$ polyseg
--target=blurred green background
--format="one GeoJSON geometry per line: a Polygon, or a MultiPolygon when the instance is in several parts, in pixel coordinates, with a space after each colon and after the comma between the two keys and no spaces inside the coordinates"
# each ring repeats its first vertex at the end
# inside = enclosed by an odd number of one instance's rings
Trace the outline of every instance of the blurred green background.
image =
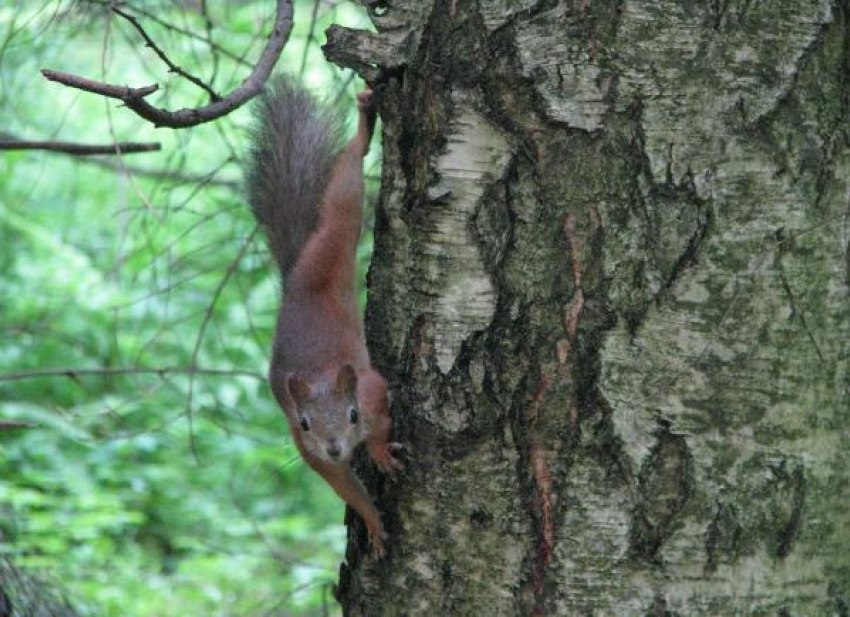
{"type": "MultiPolygon", "coordinates": [[[[161,86],[148,101],[170,109],[207,104],[207,94],[166,68],[128,22],[111,12],[107,1],[1,1],[0,6],[0,112],[2,137],[106,144],[115,141],[160,141],[161,152],[82,158],[38,151],[0,151],[0,421],[20,421],[29,427],[0,431],[0,552],[26,571],[49,575],[81,613],[97,615],[238,615],[339,613],[331,592],[345,545],[342,503],[300,460],[264,380],[277,304],[277,276],[247,208],[240,180],[250,112],[245,107],[215,122],[184,130],[156,129],[114,101],[45,81],[38,70],[51,68],[117,84],[161,86]]],[[[275,2],[141,1],[122,3],[175,63],[225,94],[246,78],[273,22],[275,2]]],[[[301,76],[307,85],[351,110],[360,81],[326,63],[319,48],[329,23],[369,28],[365,14],[354,2],[296,2],[295,27],[277,69],[301,76]]],[[[380,155],[377,138],[366,165],[369,193],[374,194],[380,155]]],[[[360,251],[362,276],[371,253],[371,233],[366,229],[360,251]]]]}

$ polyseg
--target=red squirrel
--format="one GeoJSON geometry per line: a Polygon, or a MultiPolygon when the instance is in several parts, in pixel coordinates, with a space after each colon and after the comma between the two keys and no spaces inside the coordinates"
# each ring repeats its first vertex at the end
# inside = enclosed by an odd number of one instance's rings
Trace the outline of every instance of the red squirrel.
{"type": "Polygon", "coordinates": [[[274,395],[286,415],[293,438],[302,457],[365,522],[373,550],[383,556],[385,535],[380,515],[349,462],[355,448],[363,442],[372,461],[386,474],[402,469],[394,454],[402,446],[389,440],[391,427],[386,380],[371,365],[356,300],[356,248],[363,217],[363,158],[368,151],[375,121],[371,90],[357,94],[359,117],[356,135],[340,149],[340,116],[283,76],[273,80],[258,103],[247,177],[249,204],[265,233],[282,276],[283,298],[278,315],[268,380],[274,395]]]}

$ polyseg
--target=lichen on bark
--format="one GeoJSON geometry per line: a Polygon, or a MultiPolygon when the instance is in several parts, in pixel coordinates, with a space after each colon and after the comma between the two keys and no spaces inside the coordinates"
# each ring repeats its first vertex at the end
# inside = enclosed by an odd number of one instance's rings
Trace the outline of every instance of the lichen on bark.
{"type": "Polygon", "coordinates": [[[850,6],[846,1],[718,2],[393,0],[375,18],[379,34],[363,38],[362,58],[335,57],[383,76],[384,164],[366,323],[375,363],[391,378],[396,435],[410,446],[406,474],[394,482],[374,481],[391,538],[384,563],[369,558],[355,528],[339,593],[348,614],[676,614],[847,613],[850,584],[850,436],[850,256],[850,6]],[[368,41],[385,36],[370,58],[368,41]]]}

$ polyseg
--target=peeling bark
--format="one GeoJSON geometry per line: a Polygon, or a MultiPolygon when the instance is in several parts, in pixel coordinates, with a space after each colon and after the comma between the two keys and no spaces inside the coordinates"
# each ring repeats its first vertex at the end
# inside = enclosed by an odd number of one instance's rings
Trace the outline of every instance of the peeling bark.
{"type": "Polygon", "coordinates": [[[747,1],[397,0],[370,4],[378,34],[341,34],[358,43],[344,52],[329,44],[328,56],[383,80],[384,164],[367,313],[368,336],[375,363],[392,383],[396,435],[411,448],[406,472],[396,480],[371,479],[391,537],[384,562],[370,556],[355,519],[338,593],[346,614],[847,614],[850,588],[850,183],[850,1],[747,1]]]}

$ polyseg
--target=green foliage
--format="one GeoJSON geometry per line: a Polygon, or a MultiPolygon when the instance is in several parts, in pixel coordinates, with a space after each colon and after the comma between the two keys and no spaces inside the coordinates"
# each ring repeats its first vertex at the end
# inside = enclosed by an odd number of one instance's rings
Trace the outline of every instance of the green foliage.
{"type": "MultiPolygon", "coordinates": [[[[161,84],[150,102],[173,109],[207,103],[205,93],[166,69],[128,23],[108,11],[108,2],[65,2],[0,5],[0,107],[6,132],[23,139],[55,139],[78,142],[159,141],[162,151],[129,156],[80,159],[42,152],[2,152],[0,160],[0,420],[28,422],[30,428],[0,431],[0,551],[21,567],[48,571],[66,587],[78,611],[101,615],[239,615],[316,612],[333,600],[330,591],[344,547],[343,505],[300,460],[264,381],[279,286],[263,243],[245,206],[240,184],[248,111],[242,108],[220,121],[181,131],[155,129],[115,102],[44,81],[37,70],[47,67],[124,85],[161,84]]],[[[274,2],[208,3],[213,41],[234,55],[210,54],[206,22],[196,3],[126,3],[159,46],[179,65],[225,93],[240,83],[251,69],[237,60],[243,54],[248,64],[259,55],[274,12],[274,2]],[[188,36],[162,23],[196,34],[188,36]]],[[[297,3],[294,30],[278,69],[302,74],[305,82],[350,106],[360,83],[325,63],[318,47],[330,22],[364,27],[365,16],[351,5],[321,2],[311,38],[312,2],[297,3]]],[[[366,231],[359,257],[364,269],[371,253],[371,233],[366,231]]],[[[377,175],[377,157],[367,162],[367,174],[377,175]]]]}

